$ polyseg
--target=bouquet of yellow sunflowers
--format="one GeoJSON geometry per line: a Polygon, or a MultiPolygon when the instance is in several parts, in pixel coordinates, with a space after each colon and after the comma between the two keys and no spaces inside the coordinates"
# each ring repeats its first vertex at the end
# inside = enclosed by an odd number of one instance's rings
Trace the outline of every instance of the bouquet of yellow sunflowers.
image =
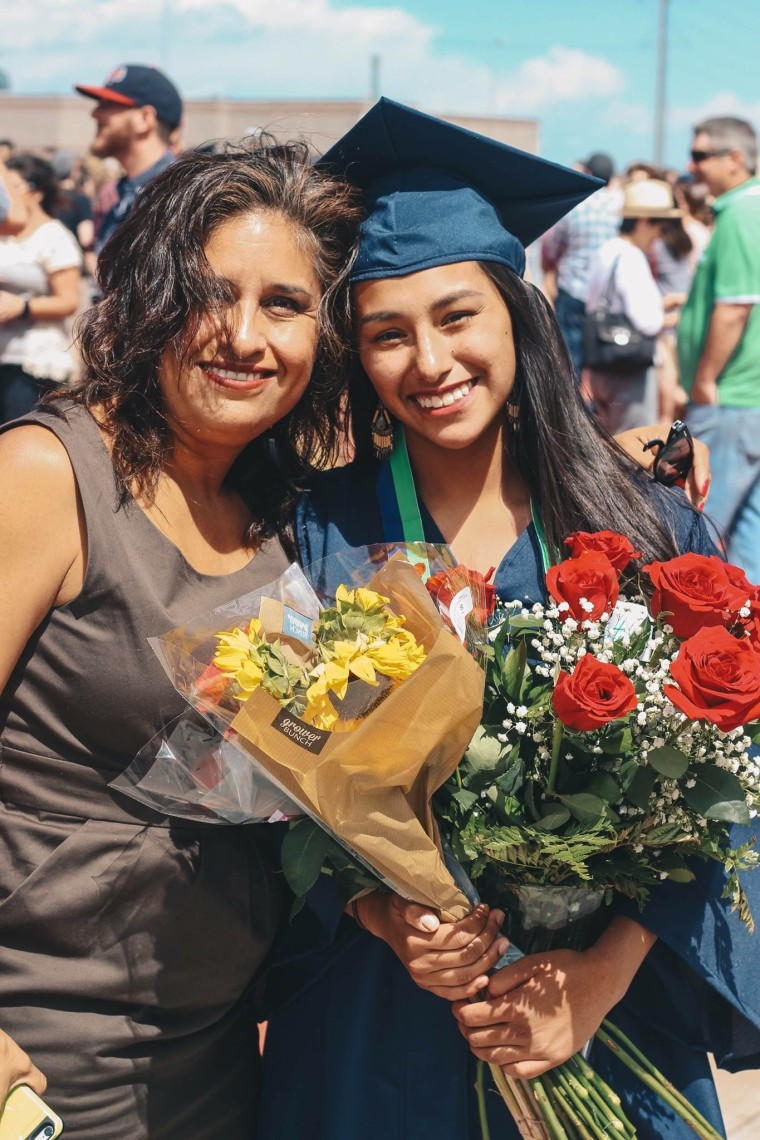
{"type": "Polygon", "coordinates": [[[320,610],[316,622],[268,597],[262,598],[260,617],[252,617],[246,626],[217,633],[218,646],[213,660],[198,680],[198,694],[206,699],[212,691],[224,705],[234,702],[244,703],[259,686],[274,697],[284,707],[308,724],[327,731],[349,731],[393,686],[405,680],[425,659],[425,651],[405,625],[405,618],[390,609],[389,598],[364,587],[353,589],[340,585],[332,607],[320,610]]]}
{"type": "Polygon", "coordinates": [[[167,814],[226,823],[256,822],[310,816],[324,829],[315,844],[313,829],[293,829],[283,861],[296,896],[301,896],[302,838],[318,871],[324,859],[347,869],[349,895],[362,888],[361,867],[368,868],[367,883],[380,880],[406,896],[435,907],[451,918],[461,918],[470,907],[446,870],[430,805],[433,794],[451,776],[481,717],[485,674],[434,605],[419,573],[450,568],[448,552],[428,546],[405,554],[386,546],[352,552],[351,564],[310,567],[311,583],[295,564],[276,581],[150,643],[190,710],[145,746],[113,786],[167,814]],[[320,581],[341,585],[320,592],[320,581]]]}

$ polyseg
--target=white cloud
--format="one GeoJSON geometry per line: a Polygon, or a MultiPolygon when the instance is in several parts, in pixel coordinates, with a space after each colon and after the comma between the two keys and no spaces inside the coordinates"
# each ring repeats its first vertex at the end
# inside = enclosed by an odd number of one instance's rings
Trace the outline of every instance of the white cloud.
{"type": "Polygon", "coordinates": [[[748,120],[756,126],[760,125],[760,101],[750,102],[741,99],[733,92],[722,92],[714,95],[700,105],[688,107],[675,107],[668,112],[668,128],[680,130],[688,133],[697,122],[706,118],[720,116],[732,116],[748,120]]]}
{"type": "MultiPolygon", "coordinates": [[[[368,41],[378,36],[411,36],[418,42],[428,42],[433,30],[401,7],[368,8],[356,6],[334,10],[329,0],[232,0],[228,0],[229,7],[235,9],[246,22],[253,27],[270,31],[308,33],[322,36],[347,35],[352,39],[368,41]]],[[[180,11],[207,11],[210,6],[209,0],[178,0],[175,7],[180,11]]],[[[110,0],[121,5],[126,0],[110,0]]]]}
{"type": "Polygon", "coordinates": [[[555,45],[541,56],[525,60],[507,80],[500,85],[497,99],[499,110],[507,114],[519,114],[534,113],[546,107],[571,101],[575,102],[620,94],[624,90],[625,80],[622,71],[603,58],[591,55],[581,50],[555,45]]]}
{"type": "Polygon", "coordinates": [[[73,82],[100,82],[118,63],[142,60],[161,63],[163,46],[165,66],[186,96],[356,98],[368,95],[371,55],[381,57],[381,90],[389,96],[443,112],[533,115],[555,106],[614,95],[623,89],[622,72],[602,58],[558,45],[501,76],[486,66],[451,53],[437,54],[434,43],[436,28],[413,13],[413,4],[399,0],[377,8],[360,3],[337,9],[331,0],[165,0],[165,5],[150,0],[37,0],[8,6],[3,19],[3,40],[15,47],[5,63],[16,91],[68,90],[73,82]]]}

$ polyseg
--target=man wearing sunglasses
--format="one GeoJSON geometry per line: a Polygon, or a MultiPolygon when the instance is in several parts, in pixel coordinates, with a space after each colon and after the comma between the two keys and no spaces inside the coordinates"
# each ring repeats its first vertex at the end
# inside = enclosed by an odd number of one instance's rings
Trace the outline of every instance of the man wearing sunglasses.
{"type": "Polygon", "coordinates": [[[678,350],[682,384],[691,397],[685,418],[689,427],[710,448],[713,478],[708,511],[726,534],[728,559],[742,565],[751,581],[760,583],[760,179],[756,178],[757,136],[748,122],[727,117],[707,119],[694,128],[690,168],[695,181],[703,182],[714,197],[715,231],[698,267],[678,328],[678,350]]]}

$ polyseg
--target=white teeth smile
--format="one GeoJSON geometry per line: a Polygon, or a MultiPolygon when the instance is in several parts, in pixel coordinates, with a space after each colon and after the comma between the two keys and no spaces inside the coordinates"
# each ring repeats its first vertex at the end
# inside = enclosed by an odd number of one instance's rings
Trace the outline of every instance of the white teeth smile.
{"type": "Polygon", "coordinates": [[[253,373],[249,371],[245,372],[205,365],[204,370],[212,373],[220,378],[243,383],[251,380],[264,378],[264,373],[253,373]]]}
{"type": "Polygon", "coordinates": [[[473,381],[468,381],[456,388],[448,391],[441,396],[435,395],[427,396],[417,395],[414,397],[421,408],[426,409],[434,409],[444,407],[449,407],[465,398],[473,388],[473,381]]]}

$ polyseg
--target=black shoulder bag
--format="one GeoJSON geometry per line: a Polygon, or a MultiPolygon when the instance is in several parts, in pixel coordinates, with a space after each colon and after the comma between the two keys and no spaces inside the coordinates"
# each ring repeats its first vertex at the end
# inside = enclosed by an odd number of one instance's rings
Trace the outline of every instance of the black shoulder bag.
{"type": "Polygon", "coordinates": [[[613,264],[607,286],[594,311],[587,314],[584,323],[584,365],[600,371],[613,372],[632,372],[650,367],[654,361],[656,337],[642,334],[624,313],[611,311],[615,277],[619,260],[619,255],[613,264]]]}

